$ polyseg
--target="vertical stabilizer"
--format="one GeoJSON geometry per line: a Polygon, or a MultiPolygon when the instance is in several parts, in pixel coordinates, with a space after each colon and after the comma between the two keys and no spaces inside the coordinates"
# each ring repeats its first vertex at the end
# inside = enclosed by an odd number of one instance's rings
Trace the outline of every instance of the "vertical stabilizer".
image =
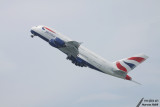
{"type": "Polygon", "coordinates": [[[132,57],[127,58],[119,60],[114,62],[115,67],[119,70],[121,70],[128,73],[128,72],[132,70],[147,59],[149,57],[143,54],[139,54],[137,55],[136,55],[132,57]]]}

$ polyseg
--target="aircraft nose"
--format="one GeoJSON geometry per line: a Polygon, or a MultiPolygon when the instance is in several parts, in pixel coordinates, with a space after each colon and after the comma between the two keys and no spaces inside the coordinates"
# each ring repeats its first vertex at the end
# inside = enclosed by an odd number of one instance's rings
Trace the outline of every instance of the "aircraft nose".
{"type": "Polygon", "coordinates": [[[35,26],[34,26],[30,29],[34,31],[35,31],[37,27],[35,26]]]}
{"type": "Polygon", "coordinates": [[[34,35],[35,33],[36,27],[34,27],[36,26],[32,27],[30,32],[34,35]]]}

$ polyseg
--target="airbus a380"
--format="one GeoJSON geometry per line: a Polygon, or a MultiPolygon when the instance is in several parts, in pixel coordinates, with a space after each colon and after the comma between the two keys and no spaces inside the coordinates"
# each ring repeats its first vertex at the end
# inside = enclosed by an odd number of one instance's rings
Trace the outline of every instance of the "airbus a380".
{"type": "Polygon", "coordinates": [[[31,28],[31,33],[32,33],[31,37],[37,36],[49,43],[52,46],[58,49],[67,55],[67,59],[73,61],[71,62],[77,66],[84,67],[88,67],[101,72],[107,74],[120,78],[127,80],[129,80],[135,82],[128,74],[128,72],[132,70],[138,65],[144,61],[149,57],[143,54],[139,54],[132,57],[126,58],[113,62],[108,61],[103,58],[100,56],[89,50],[83,46],[79,42],[71,40],[71,39],[66,36],[63,35],[49,27],[41,25],[38,26],[35,26],[31,28]]]}

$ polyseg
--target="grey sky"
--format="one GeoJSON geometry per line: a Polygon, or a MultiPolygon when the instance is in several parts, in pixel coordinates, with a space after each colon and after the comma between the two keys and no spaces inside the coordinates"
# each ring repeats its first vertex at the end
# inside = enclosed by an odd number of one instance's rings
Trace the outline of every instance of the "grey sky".
{"type": "Polygon", "coordinates": [[[0,0],[0,27],[1,31],[0,48],[0,106],[3,107],[80,107],[135,107],[142,97],[147,98],[160,99],[159,89],[160,91],[160,72],[158,67],[160,66],[159,62],[160,46],[160,0],[98,0],[100,1],[92,0],[24,0],[26,1],[18,0],[0,0]],[[132,56],[139,53],[144,53],[149,56],[148,60],[129,73],[130,76],[137,81],[143,84],[142,86],[117,78],[86,68],[80,68],[75,66],[70,62],[65,59],[66,55],[57,50],[44,41],[37,37],[32,39],[30,36],[30,28],[36,25],[45,25],[54,28],[63,34],[68,36],[74,40],[81,42],[88,48],[96,53],[109,60],[113,61],[132,56]]]}

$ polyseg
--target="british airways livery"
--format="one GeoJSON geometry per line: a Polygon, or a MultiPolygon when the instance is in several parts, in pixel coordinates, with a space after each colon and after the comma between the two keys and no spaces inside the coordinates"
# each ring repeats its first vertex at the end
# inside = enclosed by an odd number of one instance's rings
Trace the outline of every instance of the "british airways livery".
{"type": "Polygon", "coordinates": [[[52,46],[58,49],[67,55],[67,58],[65,58],[71,61],[71,62],[77,66],[84,67],[88,67],[90,68],[101,72],[107,74],[120,78],[127,80],[129,80],[135,82],[128,74],[128,72],[132,70],[137,66],[148,58],[149,57],[143,54],[139,54],[132,57],[126,58],[113,62],[108,61],[81,45],[81,43],[72,40],[66,36],[63,35],[49,27],[40,25],[41,26],[35,26],[31,28],[31,33],[32,33],[31,37],[37,36],[41,38],[47,42],[52,46]]]}

